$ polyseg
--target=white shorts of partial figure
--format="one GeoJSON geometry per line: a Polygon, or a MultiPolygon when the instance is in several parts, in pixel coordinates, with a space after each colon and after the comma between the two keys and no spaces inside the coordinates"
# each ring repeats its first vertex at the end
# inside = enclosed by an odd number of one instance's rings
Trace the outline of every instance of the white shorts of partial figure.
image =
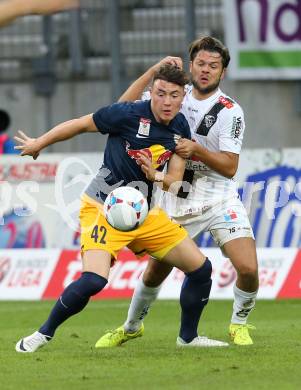
{"type": "Polygon", "coordinates": [[[188,232],[191,238],[196,239],[198,235],[207,231],[210,232],[216,244],[221,248],[222,248],[224,244],[234,239],[241,238],[250,238],[254,239],[253,231],[245,208],[239,198],[235,197],[224,201],[210,207],[206,207],[203,211],[196,214],[175,218],[175,220],[183,226],[188,232]]]}

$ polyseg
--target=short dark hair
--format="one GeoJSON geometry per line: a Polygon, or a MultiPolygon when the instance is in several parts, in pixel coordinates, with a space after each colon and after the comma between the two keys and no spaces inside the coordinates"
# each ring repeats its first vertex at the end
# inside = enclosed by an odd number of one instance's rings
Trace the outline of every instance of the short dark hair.
{"type": "Polygon", "coordinates": [[[189,78],[187,74],[183,70],[176,66],[169,64],[164,64],[155,72],[152,80],[152,84],[158,79],[162,80],[176,84],[180,86],[184,86],[189,83],[189,78]]]}
{"type": "Polygon", "coordinates": [[[219,40],[213,37],[208,36],[204,36],[195,40],[190,44],[189,49],[189,53],[190,61],[193,61],[199,51],[203,50],[211,52],[216,52],[220,54],[222,58],[222,62],[223,68],[227,68],[228,65],[230,61],[230,56],[228,48],[219,40]]]}

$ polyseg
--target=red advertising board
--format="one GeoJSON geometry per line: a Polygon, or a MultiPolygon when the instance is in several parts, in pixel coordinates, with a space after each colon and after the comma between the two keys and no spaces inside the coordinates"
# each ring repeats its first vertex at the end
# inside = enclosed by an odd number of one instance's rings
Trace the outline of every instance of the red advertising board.
{"type": "MultiPolygon", "coordinates": [[[[131,251],[127,250],[121,251],[115,264],[111,270],[109,280],[107,285],[103,291],[93,297],[93,299],[114,298],[122,298],[131,297],[136,284],[139,277],[145,268],[147,263],[147,258],[146,256],[138,260],[131,251]]],[[[49,283],[44,292],[42,298],[45,299],[57,298],[66,286],[79,277],[81,272],[82,266],[79,251],[70,250],[66,250],[61,252],[57,265],[49,282],[49,283]]]]}
{"type": "MultiPolygon", "coordinates": [[[[82,271],[82,262],[79,250],[38,249],[14,250],[0,250],[0,300],[24,300],[57,299],[65,288],[73,281],[79,278],[82,271]]],[[[258,294],[258,299],[301,298],[301,251],[295,248],[258,248],[259,278],[260,286],[258,294]]],[[[110,273],[109,280],[105,288],[92,299],[131,298],[139,278],[146,267],[148,258],[147,256],[141,259],[136,258],[132,252],[126,249],[121,252],[110,273]]],[[[236,272],[229,260],[223,257],[219,249],[204,249],[205,253],[211,260],[213,265],[211,299],[233,299],[233,288],[236,278],[236,272]]],[[[174,268],[160,290],[158,299],[179,299],[184,273],[174,268]]]]}

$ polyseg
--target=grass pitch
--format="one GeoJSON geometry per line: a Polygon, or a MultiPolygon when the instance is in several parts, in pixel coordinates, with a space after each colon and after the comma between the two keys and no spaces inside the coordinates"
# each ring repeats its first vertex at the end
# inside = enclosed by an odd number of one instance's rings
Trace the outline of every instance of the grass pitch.
{"type": "MultiPolygon", "coordinates": [[[[258,328],[252,333],[255,345],[246,347],[239,347],[232,345],[227,348],[199,349],[176,349],[175,342],[179,325],[179,307],[177,301],[157,301],[145,322],[146,331],[144,337],[129,342],[120,347],[112,349],[95,349],[94,344],[106,329],[112,329],[122,324],[127,312],[128,300],[117,301],[92,301],[82,313],[68,320],[57,332],[55,339],[44,348],[33,354],[17,354],[14,349],[16,340],[31,333],[46,319],[53,302],[0,302],[0,338],[1,342],[0,365],[0,389],[5,390],[48,390],[141,389],[145,390],[150,389],[223,389],[301,389],[301,301],[258,301],[256,309],[251,315],[250,322],[258,328]]],[[[200,333],[223,340],[227,340],[227,329],[232,305],[231,301],[211,301],[206,308],[200,328],[200,333]]]]}

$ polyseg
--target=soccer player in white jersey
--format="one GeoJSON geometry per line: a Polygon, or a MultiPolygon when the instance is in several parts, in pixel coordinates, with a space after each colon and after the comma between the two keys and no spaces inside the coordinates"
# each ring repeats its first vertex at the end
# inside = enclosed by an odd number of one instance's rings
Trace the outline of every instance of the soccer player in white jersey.
{"type": "MultiPolygon", "coordinates": [[[[189,48],[190,60],[191,84],[187,88],[181,111],[188,121],[191,129],[192,140],[180,139],[175,152],[187,159],[185,177],[186,185],[178,195],[178,197],[165,193],[162,202],[167,212],[187,229],[192,238],[196,238],[201,232],[210,231],[216,243],[231,261],[237,272],[237,278],[234,288],[234,298],[233,311],[228,332],[233,342],[238,345],[249,345],[253,343],[248,331],[252,326],[247,323],[248,316],[255,305],[258,287],[258,268],[254,235],[245,209],[238,196],[236,184],[233,178],[237,170],[245,125],[243,112],[240,106],[220,90],[219,86],[230,60],[228,49],[218,40],[212,37],[204,37],[193,41],[189,48]]],[[[157,296],[161,285],[173,268],[151,259],[135,290],[125,324],[101,337],[97,343],[97,347],[110,347],[119,345],[126,341],[142,335],[144,330],[142,321],[150,306],[157,296]]],[[[183,62],[177,57],[167,57],[151,68],[132,84],[120,100],[135,100],[142,94],[151,79],[153,73],[161,63],[169,62],[181,67],[183,62]]]]}

